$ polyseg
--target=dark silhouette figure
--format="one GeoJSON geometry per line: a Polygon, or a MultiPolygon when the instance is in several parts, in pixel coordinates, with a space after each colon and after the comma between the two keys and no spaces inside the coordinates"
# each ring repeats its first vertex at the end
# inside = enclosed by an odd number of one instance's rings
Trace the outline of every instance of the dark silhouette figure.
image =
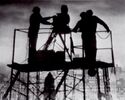
{"type": "Polygon", "coordinates": [[[55,100],[55,97],[56,93],[55,92],[54,79],[51,73],[48,73],[47,77],[45,78],[44,87],[44,93],[43,91],[44,95],[44,100],[55,100]]]}
{"type": "Polygon", "coordinates": [[[53,18],[53,23],[54,29],[53,27],[53,32],[60,33],[69,33],[70,31],[70,29],[68,25],[70,21],[70,17],[68,13],[68,9],[67,5],[62,5],[61,8],[61,13],[59,13],[55,16],[53,18]]]}
{"type": "Polygon", "coordinates": [[[96,51],[97,53],[96,48],[96,31],[97,25],[98,23],[104,26],[104,27],[107,31],[108,32],[110,31],[109,28],[105,22],[99,18],[97,16],[93,15],[93,11],[92,10],[88,10],[85,12],[83,12],[79,15],[81,16],[81,20],[79,21],[78,22],[74,28],[73,29],[74,33],[75,32],[79,31],[82,32],[83,48],[83,58],[84,56],[84,50],[85,52],[85,57],[89,65],[90,63],[93,67],[94,62],[95,64],[96,58],[96,51]]]}
{"type": "Polygon", "coordinates": [[[30,22],[29,30],[28,34],[29,40],[29,58],[32,58],[36,51],[36,45],[37,41],[38,33],[40,27],[40,23],[48,25],[51,25],[51,23],[47,21],[49,19],[53,17],[47,17],[43,18],[40,14],[40,8],[38,7],[34,7],[32,11],[34,12],[31,14],[29,22],[30,22]]]}
{"type": "Polygon", "coordinates": [[[45,49],[46,51],[52,41],[54,37],[56,37],[57,34],[64,34],[72,32],[71,31],[68,24],[69,24],[70,20],[70,17],[68,13],[68,9],[67,5],[62,5],[61,8],[61,13],[57,13],[57,15],[53,16],[53,30],[48,39],[46,43],[45,44],[44,50],[45,49]]]}

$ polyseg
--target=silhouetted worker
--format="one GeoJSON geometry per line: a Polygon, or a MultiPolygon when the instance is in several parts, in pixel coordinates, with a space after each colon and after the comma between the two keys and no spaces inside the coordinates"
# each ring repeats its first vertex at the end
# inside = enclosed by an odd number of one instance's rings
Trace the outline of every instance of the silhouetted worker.
{"type": "Polygon", "coordinates": [[[62,5],[61,8],[61,13],[59,13],[55,16],[54,16],[53,20],[53,24],[54,28],[53,31],[57,33],[69,33],[70,31],[70,29],[68,25],[70,21],[70,17],[68,13],[68,9],[67,5],[62,5]]]}
{"type": "Polygon", "coordinates": [[[79,21],[78,22],[74,28],[73,29],[74,33],[75,32],[79,31],[82,32],[83,48],[83,58],[84,56],[84,50],[85,52],[85,57],[88,63],[89,64],[93,65],[95,63],[96,59],[96,51],[97,53],[96,48],[96,31],[97,25],[98,23],[104,26],[104,27],[107,31],[108,32],[110,31],[109,28],[106,23],[99,18],[97,16],[93,15],[93,11],[92,10],[88,10],[85,12],[83,12],[79,15],[81,16],[81,20],[79,21]]]}
{"type": "Polygon", "coordinates": [[[30,17],[30,21],[29,19],[30,23],[28,35],[29,39],[29,55],[30,57],[28,58],[32,58],[34,55],[36,51],[36,45],[37,41],[38,33],[40,27],[40,23],[48,25],[51,25],[51,23],[47,21],[49,19],[53,17],[45,17],[43,18],[40,14],[40,8],[36,6],[37,7],[34,7],[32,11],[33,11],[32,15],[30,17]]]}
{"type": "Polygon", "coordinates": [[[71,31],[68,24],[69,24],[70,20],[70,17],[68,13],[68,9],[67,5],[62,5],[61,8],[61,13],[57,13],[57,15],[53,16],[53,29],[52,34],[51,33],[48,39],[44,48],[46,51],[48,47],[52,41],[54,37],[56,37],[57,34],[64,34],[72,32],[71,31]],[[56,34],[53,35],[54,32],[56,34]]]}
{"type": "Polygon", "coordinates": [[[56,96],[55,92],[54,79],[51,73],[48,73],[47,77],[45,78],[44,87],[44,93],[43,91],[44,95],[44,100],[55,100],[55,94],[56,96]]]}

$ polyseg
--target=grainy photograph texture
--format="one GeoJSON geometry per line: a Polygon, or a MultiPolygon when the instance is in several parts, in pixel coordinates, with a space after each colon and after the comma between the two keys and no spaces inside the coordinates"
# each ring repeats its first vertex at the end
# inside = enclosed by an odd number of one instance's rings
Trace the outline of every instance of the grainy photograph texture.
{"type": "Polygon", "coordinates": [[[0,100],[124,100],[125,98],[125,32],[125,0],[0,0],[0,100]]]}

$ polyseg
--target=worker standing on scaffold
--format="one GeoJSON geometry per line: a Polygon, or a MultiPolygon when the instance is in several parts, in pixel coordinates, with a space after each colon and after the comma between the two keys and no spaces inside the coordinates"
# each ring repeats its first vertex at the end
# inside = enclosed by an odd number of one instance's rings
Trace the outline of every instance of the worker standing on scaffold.
{"type": "Polygon", "coordinates": [[[110,32],[110,30],[106,23],[102,20],[96,16],[92,14],[94,13],[93,12],[92,10],[88,10],[85,12],[83,12],[79,15],[81,16],[81,20],[79,21],[78,22],[74,28],[73,29],[74,33],[75,32],[79,31],[82,32],[82,36],[83,48],[83,56],[89,65],[94,67],[94,66],[96,59],[97,48],[96,45],[96,35],[97,23],[98,23],[104,26],[104,28],[108,31],[106,32],[110,32]],[[84,55],[84,50],[85,52],[85,57],[84,55]]]}
{"type": "Polygon", "coordinates": [[[68,9],[67,5],[61,5],[61,13],[57,13],[54,17],[53,15],[53,30],[48,39],[46,43],[45,44],[44,50],[48,50],[47,49],[52,41],[54,37],[56,37],[57,34],[64,34],[72,32],[71,31],[69,27],[70,17],[68,13],[68,9]]]}
{"type": "Polygon", "coordinates": [[[70,31],[70,29],[68,25],[70,21],[70,17],[68,13],[68,9],[67,5],[62,5],[61,8],[61,13],[59,13],[55,16],[53,18],[53,32],[58,33],[64,33],[62,34],[66,33],[69,33],[70,31]]]}
{"type": "Polygon", "coordinates": [[[28,34],[29,40],[29,58],[28,62],[32,62],[34,55],[36,51],[36,46],[38,34],[40,26],[40,23],[48,25],[52,25],[53,24],[47,21],[48,20],[53,17],[45,17],[43,18],[40,13],[40,8],[36,6],[37,7],[34,7],[32,11],[34,12],[31,14],[29,22],[30,22],[29,30],[28,34]]]}

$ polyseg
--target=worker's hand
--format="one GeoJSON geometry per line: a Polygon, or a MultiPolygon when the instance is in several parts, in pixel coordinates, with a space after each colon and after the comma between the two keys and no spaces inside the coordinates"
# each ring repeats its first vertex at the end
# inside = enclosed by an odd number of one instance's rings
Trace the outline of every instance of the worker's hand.
{"type": "Polygon", "coordinates": [[[111,30],[109,29],[107,29],[107,32],[111,32],[111,30]]]}

